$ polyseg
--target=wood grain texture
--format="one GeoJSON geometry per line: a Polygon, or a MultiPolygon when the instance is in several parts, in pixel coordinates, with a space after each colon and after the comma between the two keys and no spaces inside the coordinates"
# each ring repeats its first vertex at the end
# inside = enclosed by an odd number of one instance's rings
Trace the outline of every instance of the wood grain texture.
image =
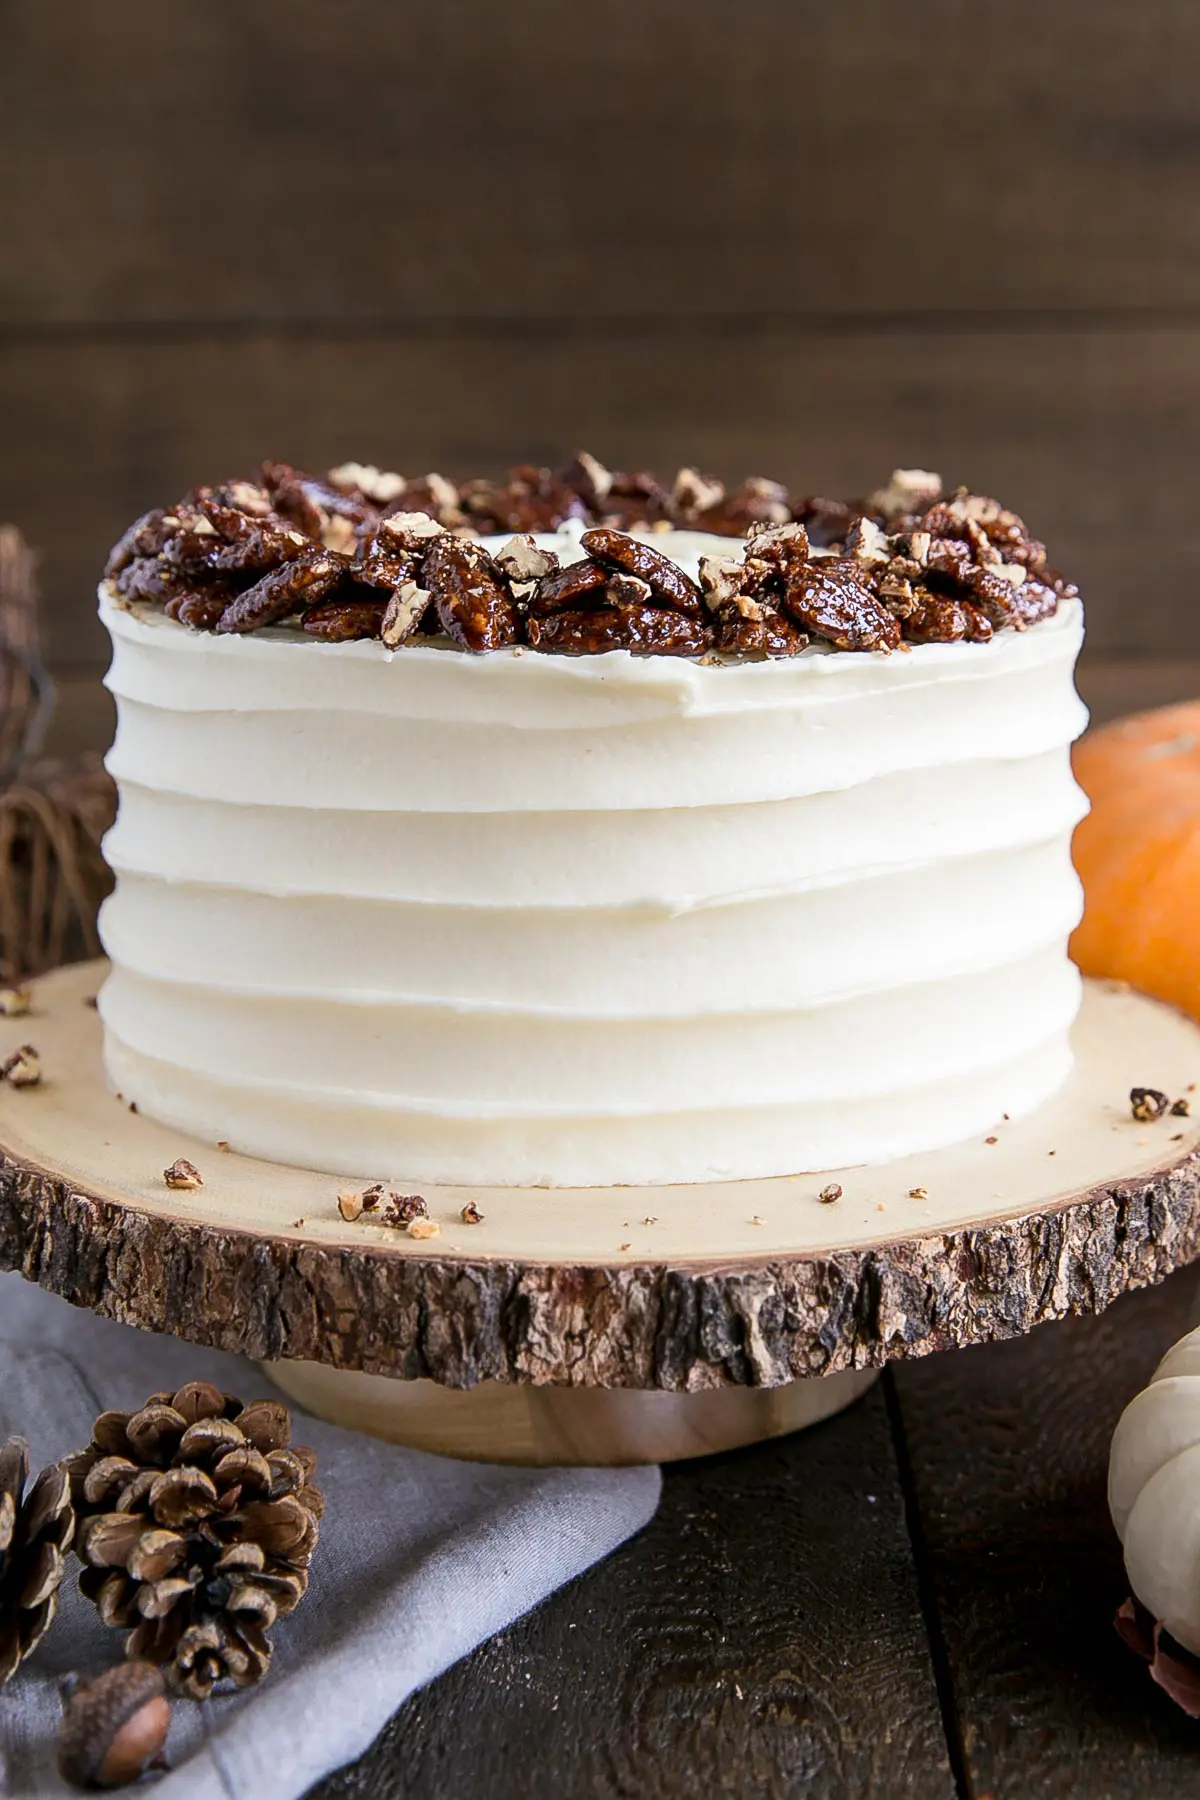
{"type": "Polygon", "coordinates": [[[841,1417],[790,1439],[667,1471],[661,1512],[638,1538],[412,1698],[361,1764],[321,1787],[327,1800],[671,1800],[720,1794],[738,1800],[950,1799],[954,1796],[884,1405],[874,1392],[841,1417]]]}
{"type": "Polygon", "coordinates": [[[894,1370],[926,1574],[945,1643],[953,1701],[972,1793],[1008,1800],[1071,1794],[1086,1800],[1179,1800],[1196,1793],[1196,1729],[1154,1685],[1112,1629],[1112,1616],[1128,1590],[1105,1500],[1108,1445],[1117,1418],[1171,1342],[1186,1329],[1197,1292],[1197,1274],[1184,1270],[1151,1295],[1129,1296],[1100,1319],[1074,1321],[1038,1331],[1021,1343],[967,1351],[894,1370]]]}
{"type": "Polygon", "coordinates": [[[485,9],[460,0],[387,6],[376,0],[167,1],[7,0],[0,156],[23,175],[2,190],[0,319],[22,322],[691,315],[1194,306],[1200,303],[1200,243],[1192,226],[1200,17],[1184,0],[1093,0],[1089,7],[1024,0],[967,8],[953,0],[800,1],[596,0],[586,9],[528,0],[485,9]]]}
{"type": "Polygon", "coordinates": [[[723,336],[679,327],[656,334],[579,336],[568,331],[417,338],[292,336],[126,343],[0,344],[0,415],[6,419],[5,507],[42,553],[52,661],[102,667],[106,645],[95,615],[95,584],[108,546],[138,513],[200,481],[250,468],[266,453],[317,466],[352,455],[411,473],[439,466],[456,475],[497,470],[519,454],[554,461],[583,442],[611,463],[672,470],[686,460],[738,478],[747,471],[771,473],[801,491],[862,493],[896,464],[922,463],[1001,497],[1024,513],[1086,594],[1093,649],[1200,651],[1200,611],[1194,607],[1193,500],[1178,472],[1200,460],[1200,331],[948,334],[932,329],[866,337],[848,331],[815,337],[774,330],[723,336]]]}

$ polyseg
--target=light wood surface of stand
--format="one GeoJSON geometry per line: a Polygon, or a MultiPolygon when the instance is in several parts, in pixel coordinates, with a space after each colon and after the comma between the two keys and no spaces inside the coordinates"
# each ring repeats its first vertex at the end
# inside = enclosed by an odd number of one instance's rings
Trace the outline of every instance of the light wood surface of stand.
{"type": "Polygon", "coordinates": [[[1200,1253],[1200,1118],[1131,1119],[1128,1090],[1142,1084],[1187,1099],[1200,1081],[1200,1027],[1126,990],[1090,983],[1075,1036],[1076,1072],[1039,1112],[963,1144],[876,1167],[695,1187],[565,1191],[420,1188],[441,1234],[421,1243],[385,1226],[339,1218],[338,1189],[376,1179],[411,1193],[402,1170],[364,1169],[351,1179],[265,1163],[194,1140],[133,1113],[105,1087],[95,995],[105,969],[95,963],[57,972],[36,985],[31,1013],[0,1021],[0,1056],[26,1040],[39,1049],[46,1077],[39,1088],[0,1087],[0,1264],[106,1315],[275,1363],[279,1385],[318,1412],[434,1449],[535,1461],[630,1461],[697,1453],[796,1428],[849,1402],[885,1360],[1023,1332],[1042,1320],[1101,1308],[1125,1288],[1147,1284],[1200,1253]],[[198,1165],[205,1185],[190,1194],[168,1190],[161,1171],[181,1155],[198,1165]],[[484,1223],[465,1225],[458,1214],[473,1199],[484,1223]],[[844,1190],[832,1205],[818,1198],[831,1181],[844,1190]]]}

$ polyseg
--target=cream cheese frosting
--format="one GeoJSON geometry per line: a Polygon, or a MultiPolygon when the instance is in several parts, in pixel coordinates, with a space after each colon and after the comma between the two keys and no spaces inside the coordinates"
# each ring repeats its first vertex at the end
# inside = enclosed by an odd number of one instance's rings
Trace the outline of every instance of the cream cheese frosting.
{"type": "MultiPolygon", "coordinates": [[[[810,649],[788,661],[727,664],[613,653],[574,659],[516,649],[471,657],[437,644],[315,643],[284,627],[244,637],[192,633],[152,609],[120,607],[102,593],[120,726],[108,764],[120,787],[120,815],[105,847],[118,879],[101,921],[114,970],[100,997],[111,1083],[149,1115],[249,1154],[394,1182],[570,1186],[691,1182],[779,1174],[883,1160],[957,1140],[1040,1104],[1065,1077],[1080,986],[1065,945],[1080,908],[1068,841],[1083,808],[1067,753],[1085,718],[1071,679],[1083,625],[1076,600],[1028,631],[883,655],[810,649]]],[[[697,534],[664,533],[654,541],[686,567],[714,544],[697,534]]]]}

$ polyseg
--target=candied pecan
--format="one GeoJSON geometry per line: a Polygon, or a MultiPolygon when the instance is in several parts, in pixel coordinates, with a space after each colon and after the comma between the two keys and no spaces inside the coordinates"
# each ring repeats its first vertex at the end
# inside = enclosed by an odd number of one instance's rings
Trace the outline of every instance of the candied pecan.
{"type": "Polygon", "coordinates": [[[647,654],[698,655],[711,647],[713,637],[703,621],[673,609],[620,603],[588,610],[561,611],[545,618],[531,616],[527,622],[528,642],[536,650],[578,655],[595,654],[618,649],[647,654]]]}
{"type": "Polygon", "coordinates": [[[105,578],[112,578],[118,575],[136,559],[152,558],[158,554],[180,527],[180,518],[174,509],[155,508],[142,515],[122,534],[110,551],[104,567],[105,578]]]}
{"type": "Polygon", "coordinates": [[[559,569],[559,559],[554,552],[539,548],[532,534],[513,535],[498,551],[493,553],[493,559],[510,580],[520,582],[536,582],[559,569]]]}
{"type": "Polygon", "coordinates": [[[387,603],[384,599],[362,598],[332,598],[306,609],[301,620],[301,627],[308,634],[327,642],[336,642],[379,637],[387,603]]]}
{"type": "MultiPolygon", "coordinates": [[[[414,580],[408,580],[401,583],[387,603],[379,633],[382,640],[389,648],[394,648],[424,628],[430,628],[426,623],[427,616],[431,611],[431,594],[414,580]]],[[[436,629],[436,612],[431,627],[436,629]]]]}
{"type": "Polygon", "coordinates": [[[787,578],[783,606],[801,627],[844,650],[892,650],[901,642],[898,622],[861,580],[861,566],[848,557],[805,563],[787,578]]]}
{"type": "Polygon", "coordinates": [[[1018,629],[1023,629],[1053,614],[1057,609],[1059,596],[1055,590],[1040,579],[1029,577],[1015,589],[1013,604],[1015,617],[1014,622],[1018,629]]]}
{"type": "Polygon", "coordinates": [[[797,501],[793,508],[793,519],[805,526],[810,542],[819,549],[842,544],[853,522],[865,510],[861,507],[826,498],[813,496],[797,501]]]}
{"type": "Polygon", "coordinates": [[[354,581],[368,587],[393,591],[404,581],[414,579],[418,572],[420,556],[403,547],[398,539],[389,539],[382,527],[370,538],[363,542],[350,566],[349,573],[354,581]]]}
{"type": "Polygon", "coordinates": [[[688,614],[699,615],[704,611],[700,590],[678,565],[649,545],[611,528],[598,527],[584,533],[581,540],[583,548],[598,561],[648,583],[658,603],[688,614]]]}
{"type": "Polygon", "coordinates": [[[991,639],[994,634],[993,625],[983,610],[972,602],[960,598],[958,602],[966,622],[966,638],[972,642],[985,642],[991,639]]]}
{"type": "Polygon", "coordinates": [[[506,483],[497,483],[484,480],[469,483],[462,489],[462,503],[465,511],[480,528],[520,533],[553,531],[568,518],[586,518],[587,510],[579,496],[548,469],[523,464],[509,470],[506,483]]]}
{"type": "Polygon", "coordinates": [[[352,550],[357,531],[372,526],[378,518],[378,511],[360,490],[345,491],[319,477],[281,465],[271,465],[273,478],[270,495],[275,511],[309,536],[325,542],[328,535],[336,540],[325,545],[341,552],[352,550]]]}
{"type": "Polygon", "coordinates": [[[432,595],[441,628],[451,639],[472,652],[483,652],[506,647],[518,641],[519,618],[513,597],[496,566],[477,544],[443,533],[433,540],[424,562],[424,581],[432,595]]]}
{"type": "Polygon", "coordinates": [[[215,628],[221,633],[242,633],[275,623],[307,605],[326,597],[348,569],[348,559],[314,545],[309,545],[300,555],[273,569],[229,603],[215,628]]]}
{"type": "Polygon", "coordinates": [[[662,484],[650,473],[642,471],[630,474],[618,472],[612,476],[611,487],[602,505],[596,509],[600,524],[622,530],[656,528],[670,523],[670,495],[662,484]]]}
{"type": "Polygon", "coordinates": [[[613,486],[614,476],[597,458],[585,451],[579,451],[557,474],[556,479],[579,497],[590,511],[597,512],[601,510],[613,486]]]}
{"type": "Polygon", "coordinates": [[[213,630],[236,592],[231,583],[219,582],[206,586],[183,589],[168,601],[165,610],[168,616],[190,628],[198,630],[213,630]]]}
{"type": "Polygon", "coordinates": [[[580,601],[585,600],[588,605],[601,603],[610,577],[609,571],[588,557],[552,571],[541,579],[525,603],[530,616],[547,616],[553,613],[578,607],[580,601]]]}
{"type": "Polygon", "coordinates": [[[258,519],[226,506],[211,496],[200,499],[200,509],[223,542],[210,554],[211,567],[231,572],[265,572],[299,556],[311,547],[311,541],[304,533],[276,518],[258,519]]]}
{"type": "Polygon", "coordinates": [[[961,606],[953,599],[935,594],[925,589],[916,589],[914,607],[903,618],[903,635],[906,640],[915,643],[946,642],[957,641],[966,635],[967,621],[961,606]]]}
{"type": "Polygon", "coordinates": [[[1060,573],[1044,566],[1038,573],[1038,578],[1053,590],[1060,600],[1074,599],[1079,597],[1080,590],[1076,584],[1060,573]]]}
{"type": "Polygon", "coordinates": [[[728,654],[765,655],[769,660],[796,655],[808,645],[809,638],[767,601],[739,594],[731,601],[723,603],[718,611],[717,648],[728,654]]]}
{"type": "Polygon", "coordinates": [[[743,536],[756,527],[787,524],[791,517],[791,507],[787,491],[779,484],[760,477],[746,478],[741,488],[696,515],[692,523],[695,529],[723,536],[743,536]]]}

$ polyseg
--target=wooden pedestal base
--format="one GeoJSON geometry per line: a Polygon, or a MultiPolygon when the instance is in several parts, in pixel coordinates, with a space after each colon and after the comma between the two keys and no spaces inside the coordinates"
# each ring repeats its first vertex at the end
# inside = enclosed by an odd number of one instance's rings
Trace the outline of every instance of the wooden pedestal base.
{"type": "Polygon", "coordinates": [[[542,1465],[621,1465],[678,1460],[711,1454],[795,1431],[830,1417],[858,1399],[878,1377],[877,1369],[854,1370],[770,1388],[730,1388],[679,1394],[652,1390],[536,1387],[486,1382],[467,1390],[448,1389],[428,1380],[403,1382],[359,1372],[338,1371],[317,1363],[286,1362],[264,1366],[275,1385],[319,1418],[415,1448],[473,1460],[542,1465]]]}
{"type": "Polygon", "coordinates": [[[63,970],[36,983],[29,1015],[0,1019],[0,1058],[26,1041],[38,1047],[45,1078],[34,1088],[0,1084],[0,1265],[111,1318],[240,1353],[271,1365],[280,1385],[319,1414],[410,1443],[459,1455],[536,1462],[636,1462],[694,1455],[793,1430],[846,1405],[885,1361],[1023,1333],[1043,1320],[1094,1310],[1200,1256],[1200,1030],[1194,1022],[1131,992],[1090,982],[1074,1035],[1075,1071],[1047,1105],[968,1141],[885,1165],[693,1187],[536,1190],[421,1189],[437,1234],[418,1241],[372,1217],[342,1219],[337,1190],[381,1178],[405,1194],[415,1191],[402,1170],[365,1169],[351,1179],[260,1161],[153,1122],[106,1088],[94,995],[106,972],[100,964],[63,970]],[[1161,1088],[1181,1109],[1146,1123],[1130,1114],[1131,1087],[1161,1088]],[[183,1192],[168,1188],[162,1171],[183,1155],[202,1172],[203,1186],[183,1192]]]}

